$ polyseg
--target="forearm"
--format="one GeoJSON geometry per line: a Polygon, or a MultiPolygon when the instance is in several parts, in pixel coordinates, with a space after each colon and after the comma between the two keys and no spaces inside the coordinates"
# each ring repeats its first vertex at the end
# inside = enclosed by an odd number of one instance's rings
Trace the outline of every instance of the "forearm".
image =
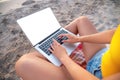
{"type": "Polygon", "coordinates": [[[101,32],[94,34],[83,36],[82,36],[78,38],[78,42],[84,42],[97,43],[110,43],[110,42],[115,31],[115,29],[111,29],[113,30],[109,30],[101,32]]]}
{"type": "Polygon", "coordinates": [[[70,58],[68,57],[70,56],[65,56],[61,59],[60,60],[64,65],[68,71],[71,75],[73,79],[74,80],[100,80],[94,76],[84,69],[77,64],[70,58]]]}

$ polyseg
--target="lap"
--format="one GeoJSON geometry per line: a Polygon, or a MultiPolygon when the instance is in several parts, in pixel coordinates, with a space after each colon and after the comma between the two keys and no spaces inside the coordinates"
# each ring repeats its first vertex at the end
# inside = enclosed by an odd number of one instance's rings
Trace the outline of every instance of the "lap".
{"type": "Polygon", "coordinates": [[[32,76],[33,74],[34,76],[33,77],[35,78],[35,75],[36,77],[37,78],[38,77],[43,78],[47,78],[44,80],[48,79],[47,80],[49,79],[54,80],[59,80],[57,79],[64,80],[72,80],[71,76],[70,75],[67,71],[65,67],[63,65],[59,67],[56,66],[51,63],[43,56],[38,52],[37,51],[33,52],[23,55],[18,61],[18,62],[20,62],[21,67],[22,66],[24,66],[24,68],[21,68],[24,70],[20,70],[20,71],[19,75],[23,75],[21,77],[26,80],[25,76],[26,77],[28,75],[30,76],[27,78],[32,78],[32,76]],[[30,72],[35,72],[37,74],[39,74],[39,76],[37,76],[30,72]],[[45,75],[48,75],[48,77],[45,77],[45,75]]]}

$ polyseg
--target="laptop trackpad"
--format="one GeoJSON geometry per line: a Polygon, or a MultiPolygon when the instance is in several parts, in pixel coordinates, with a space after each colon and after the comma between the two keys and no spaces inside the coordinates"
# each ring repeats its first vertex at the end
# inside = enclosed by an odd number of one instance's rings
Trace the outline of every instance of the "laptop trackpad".
{"type": "Polygon", "coordinates": [[[75,50],[79,43],[65,43],[61,45],[66,49],[66,50],[69,56],[74,50],[75,50]]]}

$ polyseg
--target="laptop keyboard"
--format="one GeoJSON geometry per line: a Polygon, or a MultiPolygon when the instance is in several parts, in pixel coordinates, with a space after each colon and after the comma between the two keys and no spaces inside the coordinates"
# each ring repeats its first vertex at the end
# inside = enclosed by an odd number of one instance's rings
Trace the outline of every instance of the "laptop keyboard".
{"type": "Polygon", "coordinates": [[[67,37],[58,38],[58,35],[68,33],[67,31],[63,30],[59,30],[58,32],[53,35],[52,34],[52,38],[51,35],[50,38],[49,38],[45,41],[43,43],[39,44],[39,48],[42,50],[49,56],[51,53],[48,49],[49,49],[53,41],[52,39],[53,39],[53,38],[61,44],[63,44],[63,42],[62,41],[67,39],[67,37]]]}

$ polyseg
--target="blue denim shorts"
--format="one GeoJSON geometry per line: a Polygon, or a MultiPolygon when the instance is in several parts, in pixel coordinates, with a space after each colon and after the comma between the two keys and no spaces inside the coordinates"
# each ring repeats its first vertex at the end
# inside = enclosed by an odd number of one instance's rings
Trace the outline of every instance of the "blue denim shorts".
{"type": "Polygon", "coordinates": [[[102,55],[109,49],[106,48],[104,48],[100,50],[88,61],[86,68],[87,70],[88,71],[94,75],[95,76],[99,78],[100,79],[102,79],[101,66],[101,61],[102,55]]]}

